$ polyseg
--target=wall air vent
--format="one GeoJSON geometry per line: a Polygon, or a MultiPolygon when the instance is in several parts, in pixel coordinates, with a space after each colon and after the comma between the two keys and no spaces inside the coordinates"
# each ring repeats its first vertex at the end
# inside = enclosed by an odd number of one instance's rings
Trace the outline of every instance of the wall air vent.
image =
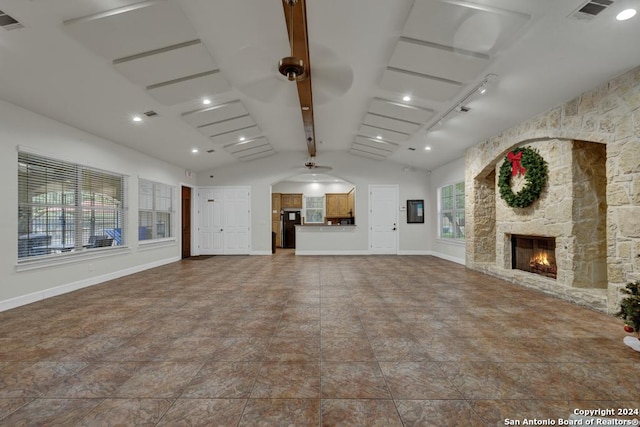
{"type": "Polygon", "coordinates": [[[14,18],[11,16],[7,14],[2,11],[0,11],[0,27],[4,28],[6,30],[13,30],[21,28],[23,28],[23,25],[14,18]]]}
{"type": "Polygon", "coordinates": [[[568,17],[580,20],[592,20],[599,14],[611,5],[613,4],[613,0],[589,0],[571,14],[568,17]]]}

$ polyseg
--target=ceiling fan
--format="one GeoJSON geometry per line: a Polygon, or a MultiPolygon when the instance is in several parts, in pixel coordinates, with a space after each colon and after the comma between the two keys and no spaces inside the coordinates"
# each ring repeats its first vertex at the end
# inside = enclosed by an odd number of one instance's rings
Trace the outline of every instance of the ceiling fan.
{"type": "MultiPolygon", "coordinates": [[[[289,40],[291,51],[291,55],[280,60],[278,64],[278,71],[290,81],[297,81],[299,82],[305,80],[309,75],[306,68],[304,59],[296,56],[296,52],[294,48],[294,12],[293,8],[297,4],[299,0],[284,0],[289,7],[289,20],[288,24],[289,40]]],[[[306,23],[306,21],[304,27],[306,33],[306,23]]],[[[306,35],[305,33],[304,38],[306,41],[306,35]]],[[[306,53],[308,54],[308,49],[306,53]]]]}
{"type": "Polygon", "coordinates": [[[309,155],[313,157],[316,153],[316,139],[313,114],[314,105],[323,103],[342,95],[351,88],[353,81],[353,72],[349,64],[329,49],[322,46],[312,45],[314,50],[314,66],[310,64],[309,45],[307,27],[306,0],[282,0],[283,8],[290,48],[290,55],[275,61],[271,58],[265,58],[265,54],[281,43],[270,44],[266,39],[258,42],[264,45],[262,49],[257,49],[257,46],[248,46],[237,58],[253,65],[241,68],[247,72],[246,79],[240,79],[238,88],[249,97],[275,105],[280,101],[293,104],[290,90],[291,86],[287,81],[296,83],[299,102],[294,103],[301,113],[309,155]],[[277,63],[278,74],[272,71],[277,63]],[[263,75],[265,70],[269,70],[268,75],[263,75]]]}
{"type": "Polygon", "coordinates": [[[333,168],[329,166],[320,165],[316,164],[316,161],[315,156],[311,156],[304,164],[305,168],[312,171],[317,172],[323,172],[332,170],[333,168]]]}

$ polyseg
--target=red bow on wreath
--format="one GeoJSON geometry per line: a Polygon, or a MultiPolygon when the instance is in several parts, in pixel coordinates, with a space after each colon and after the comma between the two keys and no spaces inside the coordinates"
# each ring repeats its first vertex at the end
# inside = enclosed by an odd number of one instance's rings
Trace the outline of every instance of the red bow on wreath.
{"type": "Polygon", "coordinates": [[[522,157],[522,151],[518,152],[519,153],[510,152],[507,154],[507,158],[511,164],[512,168],[512,176],[516,176],[519,174],[525,175],[526,170],[520,162],[522,157]]]}

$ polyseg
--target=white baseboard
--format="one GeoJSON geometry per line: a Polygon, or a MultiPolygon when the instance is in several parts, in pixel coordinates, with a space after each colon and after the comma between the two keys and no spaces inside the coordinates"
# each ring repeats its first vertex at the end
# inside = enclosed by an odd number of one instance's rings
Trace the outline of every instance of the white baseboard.
{"type": "Polygon", "coordinates": [[[272,255],[272,251],[252,251],[251,250],[250,255],[272,255]]]}
{"type": "Polygon", "coordinates": [[[179,261],[181,257],[174,257],[157,261],[109,273],[104,275],[92,277],[71,283],[16,297],[6,300],[0,302],[0,312],[56,296],[71,292],[125,276],[167,264],[179,261]]]}
{"type": "Polygon", "coordinates": [[[432,255],[432,252],[427,250],[402,250],[398,252],[398,255],[432,255]]]}
{"type": "MultiPolygon", "coordinates": [[[[350,250],[346,251],[334,250],[297,250],[296,248],[295,254],[304,256],[309,255],[353,255],[380,255],[366,250],[350,250]]],[[[410,255],[434,255],[431,251],[425,250],[404,250],[399,252],[395,255],[403,256],[410,255]]]]}
{"type": "Polygon", "coordinates": [[[339,255],[345,256],[354,255],[370,255],[369,251],[353,250],[342,251],[338,250],[301,250],[295,249],[295,255],[307,256],[326,255],[332,256],[339,255]]]}
{"type": "Polygon", "coordinates": [[[435,252],[431,251],[429,254],[436,257],[450,261],[456,263],[463,265],[466,265],[465,260],[466,259],[455,257],[437,252],[435,252]]]}

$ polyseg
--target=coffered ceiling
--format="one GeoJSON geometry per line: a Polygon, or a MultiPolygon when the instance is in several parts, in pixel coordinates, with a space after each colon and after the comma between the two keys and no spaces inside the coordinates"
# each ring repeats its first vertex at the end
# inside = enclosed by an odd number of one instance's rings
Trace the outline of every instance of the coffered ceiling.
{"type": "MultiPolygon", "coordinates": [[[[616,0],[596,16],[577,13],[586,0],[306,0],[317,156],[337,151],[429,170],[462,156],[465,149],[513,125],[596,86],[640,64],[640,17],[619,23],[614,16],[626,7],[640,8],[640,0],[616,0]]],[[[282,0],[55,0],[0,0],[0,10],[19,23],[0,28],[0,98],[192,171],[202,171],[237,162],[245,162],[286,151],[300,151],[301,165],[308,153],[296,85],[277,73],[278,60],[290,53],[282,0]]]]}

